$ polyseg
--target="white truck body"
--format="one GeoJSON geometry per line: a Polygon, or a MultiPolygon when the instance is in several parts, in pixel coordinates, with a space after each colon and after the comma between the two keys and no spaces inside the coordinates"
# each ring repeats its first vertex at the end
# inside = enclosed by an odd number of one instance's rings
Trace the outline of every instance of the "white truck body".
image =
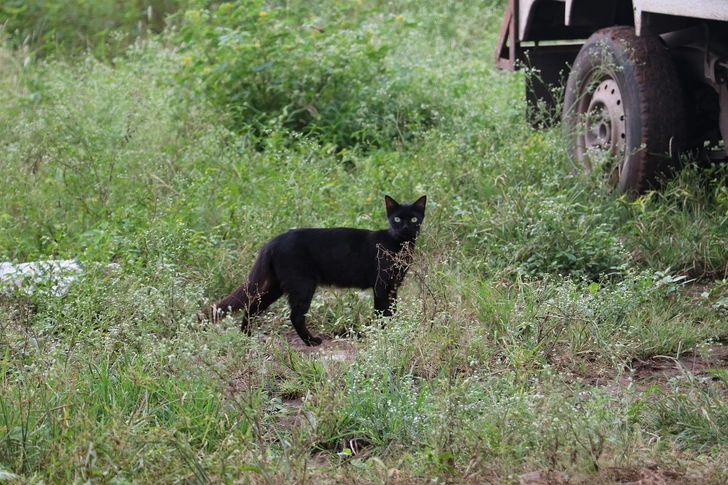
{"type": "MultiPolygon", "coordinates": [[[[574,143],[588,144],[577,150],[579,159],[593,147],[614,155],[645,146],[645,136],[657,139],[653,134],[633,132],[631,142],[628,128],[638,123],[657,126],[657,119],[629,119],[647,116],[635,113],[678,113],[681,126],[674,135],[668,132],[669,147],[646,145],[646,150],[674,156],[674,142],[680,141],[678,151],[701,152],[704,160],[728,160],[728,9],[728,0],[509,0],[496,50],[496,67],[507,70],[515,70],[522,66],[529,66],[537,76],[527,76],[526,94],[530,120],[536,124],[547,124],[568,116],[566,111],[576,109],[586,127],[574,143]],[[632,44],[632,52],[641,52],[644,57],[638,60],[646,69],[627,80],[613,70],[602,76],[594,66],[588,66],[591,71],[586,75],[574,73],[573,65],[587,66],[585,49],[593,56],[597,39],[602,43],[606,42],[612,60],[619,58],[620,44],[632,44]],[[659,99],[659,93],[647,102],[643,90],[659,91],[660,86],[646,78],[663,76],[669,72],[672,95],[680,100],[659,99]],[[618,83],[613,99],[599,95],[593,99],[592,88],[578,88],[579,83],[611,80],[618,83]],[[591,101],[574,104],[574,96],[554,88],[566,85],[591,101]],[[619,129],[626,141],[601,139],[596,130],[610,134],[619,129]],[[622,99],[643,104],[631,110],[622,109],[622,99]],[[598,126],[587,119],[596,115],[605,121],[598,126]],[[547,118],[543,116],[544,106],[552,111],[547,118]]],[[[645,181],[631,180],[622,186],[638,193],[647,189],[645,181]]],[[[640,174],[653,171],[647,158],[641,157],[640,174]]],[[[631,161],[627,160],[618,166],[620,173],[631,161]]],[[[623,55],[620,63],[635,65],[623,55]]]]}

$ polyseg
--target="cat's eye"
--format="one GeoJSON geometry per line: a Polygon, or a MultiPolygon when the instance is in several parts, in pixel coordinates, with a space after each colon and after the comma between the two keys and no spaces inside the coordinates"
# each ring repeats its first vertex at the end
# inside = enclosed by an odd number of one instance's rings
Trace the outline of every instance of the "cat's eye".
{"type": "Polygon", "coordinates": [[[401,221],[400,217],[395,216],[394,219],[395,222],[397,223],[401,222],[401,221]]]}
{"type": "Polygon", "coordinates": [[[412,217],[411,222],[416,223],[418,219],[416,218],[418,217],[412,217]]]}

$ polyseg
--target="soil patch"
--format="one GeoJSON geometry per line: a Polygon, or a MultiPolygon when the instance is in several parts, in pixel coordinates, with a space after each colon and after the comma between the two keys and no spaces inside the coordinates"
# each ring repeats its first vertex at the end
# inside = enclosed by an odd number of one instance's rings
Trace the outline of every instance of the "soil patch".
{"type": "Polygon", "coordinates": [[[629,379],[641,389],[646,389],[655,385],[662,387],[670,380],[688,373],[694,376],[716,378],[710,371],[717,369],[728,369],[728,346],[722,345],[714,345],[703,351],[701,355],[688,354],[677,358],[665,356],[655,356],[646,360],[634,359],[631,364],[631,372],[621,379],[621,384],[628,385],[629,379]]]}
{"type": "Polygon", "coordinates": [[[353,360],[356,352],[353,341],[350,339],[336,337],[334,338],[329,338],[325,336],[320,336],[324,339],[319,346],[312,347],[305,344],[299,337],[295,331],[287,331],[282,334],[288,344],[296,350],[311,356],[320,355],[324,360],[343,361],[349,361],[353,360]]]}

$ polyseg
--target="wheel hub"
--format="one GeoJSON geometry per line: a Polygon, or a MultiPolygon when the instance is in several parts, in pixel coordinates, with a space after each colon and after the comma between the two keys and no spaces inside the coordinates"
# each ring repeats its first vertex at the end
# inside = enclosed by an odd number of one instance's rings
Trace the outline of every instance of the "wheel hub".
{"type": "Polygon", "coordinates": [[[584,147],[591,156],[602,155],[597,158],[612,157],[623,157],[626,138],[626,126],[621,93],[615,80],[608,78],[601,81],[594,90],[592,95],[588,102],[588,106],[586,111],[584,137],[584,147]]]}

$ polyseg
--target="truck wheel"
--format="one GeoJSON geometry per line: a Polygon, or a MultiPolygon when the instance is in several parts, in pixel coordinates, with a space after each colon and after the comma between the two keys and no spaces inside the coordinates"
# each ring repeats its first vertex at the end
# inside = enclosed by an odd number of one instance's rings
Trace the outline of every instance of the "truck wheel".
{"type": "Polygon", "coordinates": [[[599,30],[588,39],[576,57],[567,81],[563,111],[563,127],[570,144],[569,151],[572,158],[581,163],[586,171],[600,170],[619,191],[635,196],[656,185],[677,159],[677,155],[685,136],[683,96],[678,75],[667,49],[657,37],[636,37],[633,27],[619,26],[599,30]]]}

